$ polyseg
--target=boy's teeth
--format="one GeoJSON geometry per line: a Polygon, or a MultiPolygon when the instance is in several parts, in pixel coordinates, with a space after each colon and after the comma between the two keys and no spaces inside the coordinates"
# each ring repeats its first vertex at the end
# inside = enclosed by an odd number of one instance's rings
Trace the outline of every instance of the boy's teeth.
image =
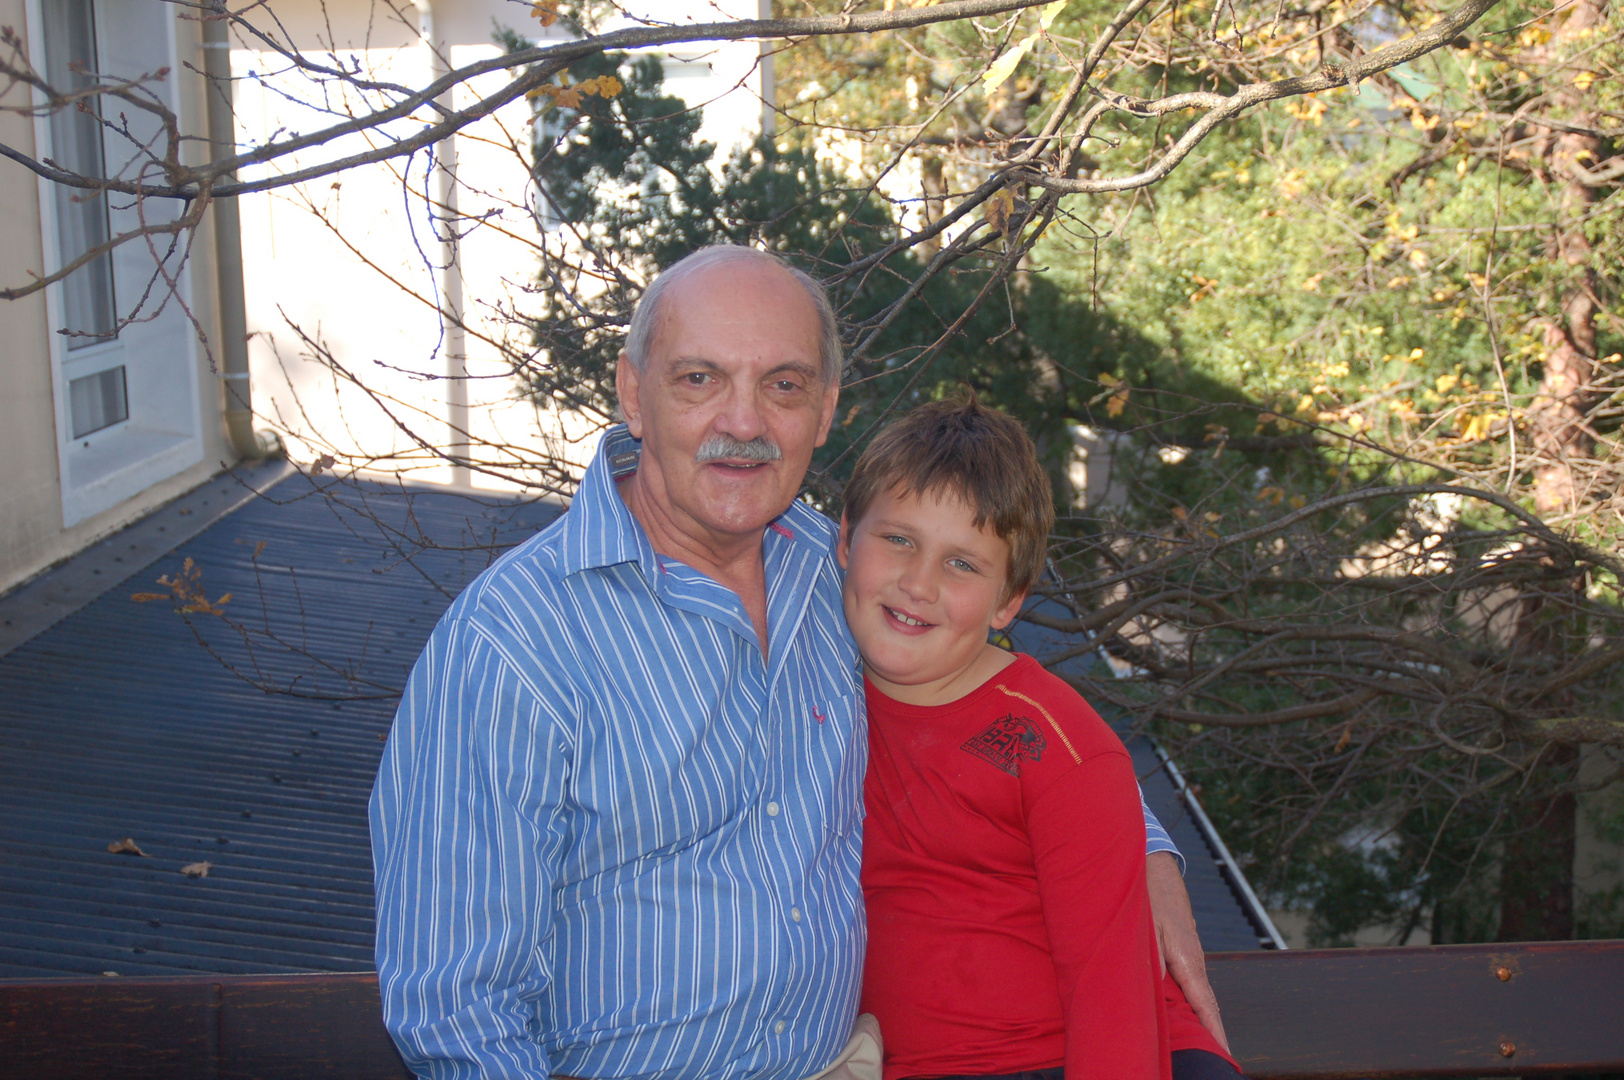
{"type": "Polygon", "coordinates": [[[928,624],[921,620],[914,619],[894,609],[890,609],[893,616],[906,625],[915,626],[924,626],[928,624]]]}

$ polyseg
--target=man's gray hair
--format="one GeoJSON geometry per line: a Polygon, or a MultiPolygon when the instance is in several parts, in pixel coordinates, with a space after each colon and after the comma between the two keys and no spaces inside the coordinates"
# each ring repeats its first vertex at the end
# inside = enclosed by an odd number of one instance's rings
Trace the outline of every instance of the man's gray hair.
{"type": "Polygon", "coordinates": [[[626,357],[640,373],[645,371],[649,353],[660,328],[664,292],[691,275],[714,267],[740,262],[768,263],[785,271],[801,285],[814,307],[820,327],[819,349],[824,383],[838,382],[844,359],[840,341],[836,314],[822,284],[773,253],[739,245],[717,244],[699,249],[662,271],[643,293],[633,314],[625,344],[626,357]]]}

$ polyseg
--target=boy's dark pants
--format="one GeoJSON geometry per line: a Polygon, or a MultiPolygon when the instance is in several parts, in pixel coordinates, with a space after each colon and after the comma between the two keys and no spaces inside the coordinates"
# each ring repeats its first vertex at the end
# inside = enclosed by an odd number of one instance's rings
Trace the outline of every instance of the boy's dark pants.
{"type": "MultiPolygon", "coordinates": [[[[1171,1058],[1173,1080],[1245,1080],[1226,1059],[1205,1050],[1190,1049],[1174,1051],[1171,1058]]],[[[974,1076],[970,1075],[933,1078],[933,1080],[1064,1080],[1064,1069],[1056,1067],[1047,1069],[1008,1074],[974,1076]]]]}

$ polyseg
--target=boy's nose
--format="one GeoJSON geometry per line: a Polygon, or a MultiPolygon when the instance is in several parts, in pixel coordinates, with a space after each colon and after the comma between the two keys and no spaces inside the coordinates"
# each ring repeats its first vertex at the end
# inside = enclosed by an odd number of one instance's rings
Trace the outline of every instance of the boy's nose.
{"type": "Polygon", "coordinates": [[[928,568],[916,562],[904,568],[898,583],[903,592],[912,599],[924,602],[932,602],[936,599],[937,587],[935,576],[928,568]]]}

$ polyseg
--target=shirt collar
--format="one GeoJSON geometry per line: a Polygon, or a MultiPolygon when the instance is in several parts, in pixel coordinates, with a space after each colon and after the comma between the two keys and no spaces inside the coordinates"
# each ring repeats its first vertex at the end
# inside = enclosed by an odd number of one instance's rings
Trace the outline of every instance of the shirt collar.
{"type": "MultiPolygon", "coordinates": [[[[658,560],[644,530],[618,493],[616,482],[637,470],[643,444],[622,424],[609,427],[600,440],[598,451],[585,473],[574,500],[564,519],[563,570],[566,575],[627,562],[639,562],[648,581],[658,572],[658,560]]],[[[816,547],[826,540],[827,521],[820,530],[816,511],[797,500],[767,528],[763,546],[770,548],[785,541],[816,547]]]]}
{"type": "Polygon", "coordinates": [[[610,427],[600,439],[598,451],[587,469],[564,521],[563,568],[565,575],[626,562],[639,562],[650,579],[656,570],[655,555],[645,533],[618,493],[615,481],[636,471],[642,447],[623,424],[610,427]]]}

